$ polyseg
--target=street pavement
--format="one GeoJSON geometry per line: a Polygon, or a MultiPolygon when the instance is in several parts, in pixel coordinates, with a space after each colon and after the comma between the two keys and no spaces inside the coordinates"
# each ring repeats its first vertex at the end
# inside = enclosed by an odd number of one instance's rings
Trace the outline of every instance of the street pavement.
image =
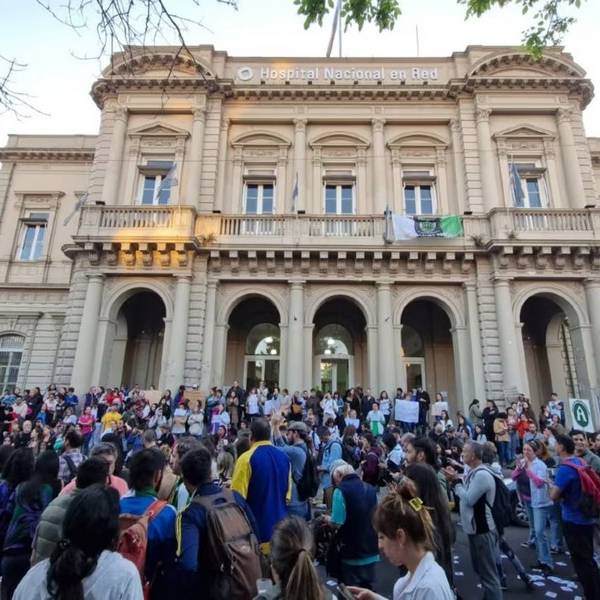
{"type": "MultiPolygon", "coordinates": [[[[503,565],[507,580],[507,589],[504,593],[504,598],[514,600],[541,598],[545,600],[584,600],[581,588],[577,583],[569,555],[565,554],[554,556],[556,575],[550,578],[544,578],[540,572],[529,569],[537,561],[535,550],[524,549],[519,545],[527,540],[528,529],[510,525],[505,532],[505,538],[528,572],[534,576],[535,591],[528,591],[525,585],[518,577],[514,568],[507,558],[503,558],[503,565]]],[[[483,593],[477,576],[474,572],[471,564],[467,538],[458,524],[456,542],[453,549],[455,580],[459,593],[464,600],[479,600],[483,598],[483,593]]],[[[384,559],[377,565],[375,591],[388,598],[392,598],[393,586],[399,575],[398,570],[384,559]]],[[[457,515],[453,515],[454,521],[457,515]]]]}

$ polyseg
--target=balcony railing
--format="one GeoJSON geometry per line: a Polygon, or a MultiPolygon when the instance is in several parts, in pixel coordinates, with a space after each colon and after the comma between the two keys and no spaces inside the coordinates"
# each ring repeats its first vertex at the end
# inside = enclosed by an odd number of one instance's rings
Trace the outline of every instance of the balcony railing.
{"type": "Polygon", "coordinates": [[[192,238],[194,234],[196,211],[194,207],[188,206],[88,206],[83,208],[80,227],[77,236],[101,239],[139,240],[149,236],[155,239],[169,239],[192,238]]]}
{"type": "MultiPolygon", "coordinates": [[[[294,244],[307,246],[317,243],[322,246],[371,246],[384,244],[385,218],[381,215],[235,215],[198,214],[192,206],[87,206],[82,209],[81,223],[77,236],[92,240],[106,240],[139,241],[147,239],[176,240],[197,238],[202,244],[246,245],[256,243],[273,246],[294,244]]],[[[588,242],[600,240],[600,209],[532,209],[498,208],[486,215],[469,215],[463,217],[464,236],[453,240],[436,238],[412,240],[408,243],[423,246],[445,245],[460,246],[479,246],[507,241],[546,243],[588,242]]]]}

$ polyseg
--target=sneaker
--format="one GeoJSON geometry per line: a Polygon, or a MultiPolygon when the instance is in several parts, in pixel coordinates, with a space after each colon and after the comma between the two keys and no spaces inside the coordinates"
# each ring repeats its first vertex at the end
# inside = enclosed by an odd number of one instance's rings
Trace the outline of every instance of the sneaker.
{"type": "Polygon", "coordinates": [[[541,569],[544,576],[547,577],[554,575],[555,572],[553,568],[548,565],[545,564],[541,564],[541,569]]]}
{"type": "Polygon", "coordinates": [[[535,543],[533,542],[527,541],[529,542],[523,542],[519,545],[524,548],[531,549],[535,548],[535,543]]]}

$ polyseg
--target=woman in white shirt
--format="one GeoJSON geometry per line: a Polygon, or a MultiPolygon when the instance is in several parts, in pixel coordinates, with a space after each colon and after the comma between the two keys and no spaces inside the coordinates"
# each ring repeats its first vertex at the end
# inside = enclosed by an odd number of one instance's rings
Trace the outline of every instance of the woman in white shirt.
{"type": "Polygon", "coordinates": [[[250,393],[247,398],[246,407],[246,413],[249,418],[255,418],[260,416],[260,400],[256,388],[252,388],[250,393]]]}
{"type": "Polygon", "coordinates": [[[199,402],[198,402],[195,408],[193,408],[191,413],[188,418],[188,430],[189,434],[194,436],[198,438],[202,435],[204,428],[204,413],[199,402]]]}
{"type": "Polygon", "coordinates": [[[391,402],[388,395],[387,391],[382,391],[380,395],[379,402],[379,408],[385,419],[386,426],[389,423],[391,410],[391,402]]]}
{"type": "Polygon", "coordinates": [[[186,433],[186,422],[189,415],[189,411],[187,407],[183,404],[179,404],[179,406],[175,409],[173,417],[173,421],[172,432],[173,435],[182,435],[186,433]]]}
{"type": "Polygon", "coordinates": [[[133,563],[112,550],[115,546],[119,530],[119,494],[115,489],[97,484],[80,491],[70,504],[66,512],[63,525],[63,537],[50,559],[45,559],[32,567],[21,581],[13,596],[13,600],[49,600],[53,598],[83,598],[90,600],[118,599],[123,600],[143,600],[143,595],[140,575],[133,563]]]}
{"type": "Polygon", "coordinates": [[[336,419],[337,413],[337,403],[334,401],[329,393],[326,393],[321,401],[321,407],[323,411],[323,422],[325,422],[330,418],[336,419]]]}
{"type": "MultiPolygon", "coordinates": [[[[393,593],[393,600],[455,600],[443,568],[436,562],[432,551],[435,547],[433,522],[427,508],[417,495],[414,483],[405,478],[397,488],[386,496],[376,510],[373,521],[373,525],[378,533],[380,550],[392,564],[397,566],[405,565],[409,572],[395,582],[393,593]]],[[[364,588],[348,587],[349,591],[359,600],[386,600],[381,596],[364,588]]]]}

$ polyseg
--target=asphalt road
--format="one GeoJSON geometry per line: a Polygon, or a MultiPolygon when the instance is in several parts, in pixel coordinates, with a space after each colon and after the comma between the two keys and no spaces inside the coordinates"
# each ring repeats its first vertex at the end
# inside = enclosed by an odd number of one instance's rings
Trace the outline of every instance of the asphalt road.
{"type": "MultiPolygon", "coordinates": [[[[530,592],[518,577],[514,568],[507,558],[503,558],[503,565],[507,580],[507,589],[504,593],[505,599],[516,600],[538,598],[546,600],[583,600],[583,594],[576,580],[569,556],[565,554],[555,556],[556,574],[552,579],[544,578],[540,572],[533,571],[529,568],[536,562],[535,550],[520,548],[520,543],[527,540],[528,529],[511,526],[505,531],[505,538],[530,574],[534,575],[536,589],[530,592]]],[[[464,600],[480,600],[483,595],[477,576],[472,569],[467,538],[458,525],[456,543],[453,548],[455,580],[460,594],[464,600]]],[[[375,591],[388,598],[392,597],[393,586],[398,576],[398,570],[384,559],[377,566],[375,591]]]]}

